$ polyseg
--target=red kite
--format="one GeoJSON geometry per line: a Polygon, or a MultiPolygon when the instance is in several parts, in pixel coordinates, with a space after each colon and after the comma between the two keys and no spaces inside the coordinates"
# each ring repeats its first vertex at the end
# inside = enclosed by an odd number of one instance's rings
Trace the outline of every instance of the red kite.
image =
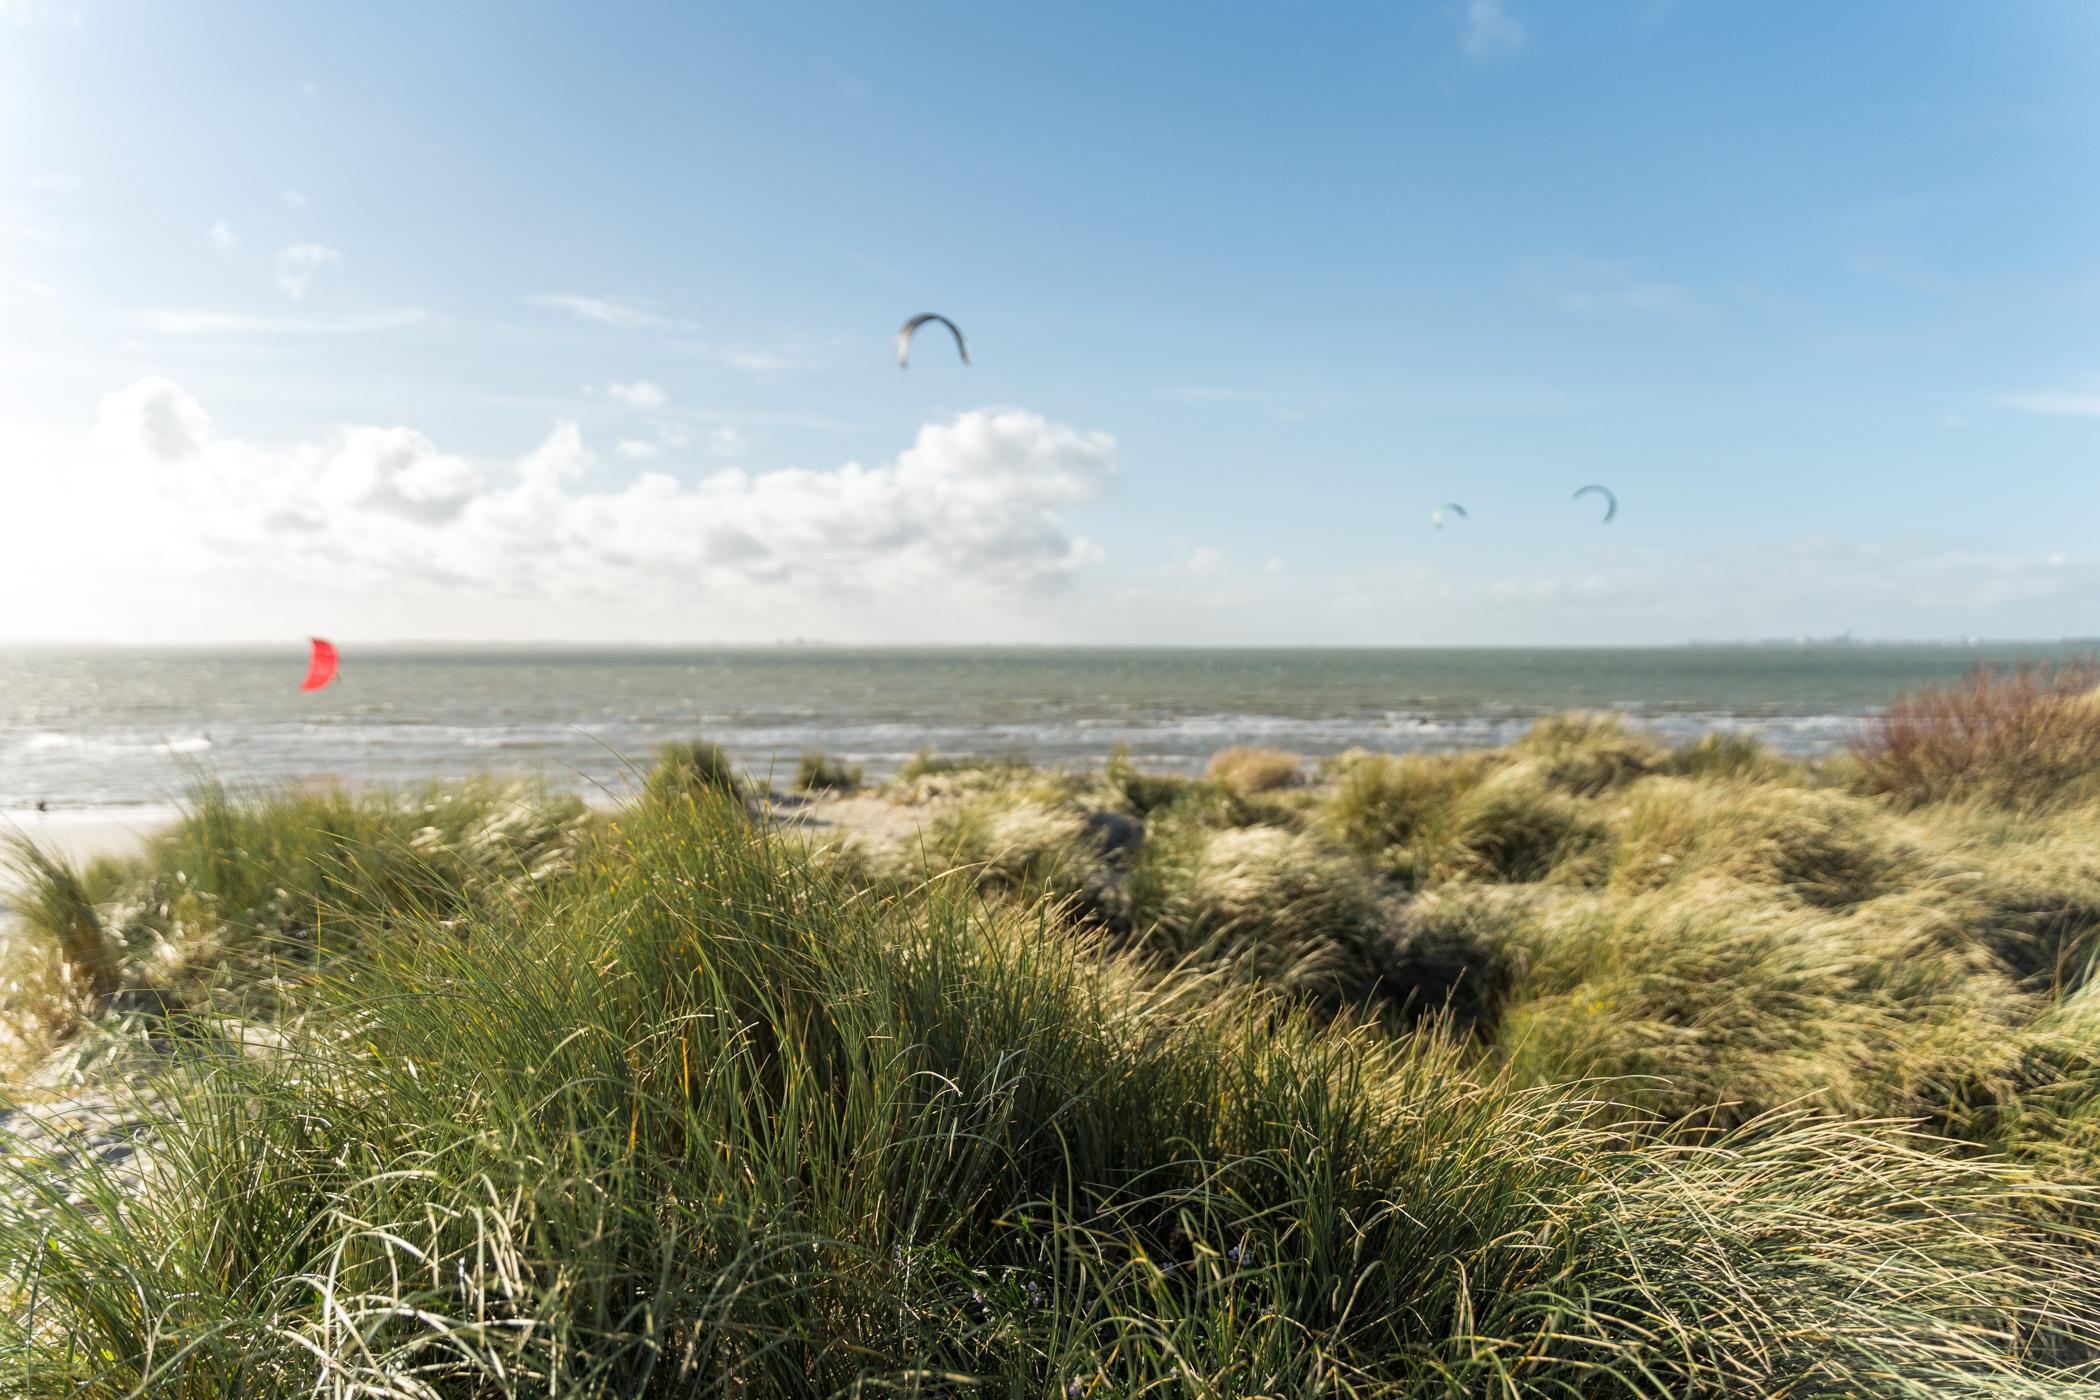
{"type": "Polygon", "coordinates": [[[339,658],[337,648],[331,643],[318,637],[310,638],[312,651],[309,670],[300,687],[302,691],[317,691],[328,685],[336,678],[339,658]]]}

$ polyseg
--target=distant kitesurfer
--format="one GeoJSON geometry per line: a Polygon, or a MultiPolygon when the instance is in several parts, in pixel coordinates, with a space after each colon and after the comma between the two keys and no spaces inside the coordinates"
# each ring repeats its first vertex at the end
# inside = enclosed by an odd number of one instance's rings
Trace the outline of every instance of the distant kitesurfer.
{"type": "Polygon", "coordinates": [[[937,322],[947,328],[953,336],[963,364],[967,366],[970,362],[969,350],[963,334],[955,324],[944,316],[934,313],[922,313],[911,318],[899,329],[896,342],[897,359],[900,368],[907,368],[907,356],[914,336],[921,327],[930,322],[937,322]]]}

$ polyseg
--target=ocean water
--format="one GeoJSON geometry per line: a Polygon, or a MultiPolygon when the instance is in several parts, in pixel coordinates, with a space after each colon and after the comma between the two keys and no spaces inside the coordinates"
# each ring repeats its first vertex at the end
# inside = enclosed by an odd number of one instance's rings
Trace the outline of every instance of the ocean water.
{"type": "Polygon", "coordinates": [[[885,773],[919,750],[1018,754],[1051,764],[1099,761],[1121,743],[1144,764],[1188,771],[1227,744],[1262,743],[1319,756],[1349,748],[1445,750],[1507,742],[1537,715],[1573,708],[1613,708],[1675,740],[1717,728],[1751,730],[1789,752],[1818,753],[1843,744],[1871,712],[1905,687],[1958,677],[1976,665],[2059,658],[2058,645],[1828,645],[1616,649],[1283,650],[991,648],[845,649],[809,647],[617,651],[349,649],[336,686],[303,695],[304,648],[205,650],[0,649],[0,807],[122,805],[168,802],[201,772],[238,782],[389,782],[490,772],[529,772],[585,792],[622,793],[658,743],[701,733],[720,741],[743,766],[784,776],[803,749],[816,748],[885,773]]]}

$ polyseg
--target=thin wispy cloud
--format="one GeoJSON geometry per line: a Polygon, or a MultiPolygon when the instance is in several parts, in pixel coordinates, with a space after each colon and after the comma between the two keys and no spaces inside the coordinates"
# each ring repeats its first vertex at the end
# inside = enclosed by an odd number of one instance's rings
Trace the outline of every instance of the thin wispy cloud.
{"type": "Polygon", "coordinates": [[[607,395],[631,408],[647,410],[663,407],[668,401],[668,396],[660,386],[646,379],[625,383],[616,381],[608,383],[605,388],[607,395]]]}
{"type": "Polygon", "coordinates": [[[581,319],[624,329],[663,329],[688,328],[691,324],[629,302],[568,293],[544,293],[527,296],[526,301],[533,305],[562,311],[581,319]]]}
{"type": "Polygon", "coordinates": [[[50,23],[60,24],[76,29],[82,28],[84,24],[83,16],[77,8],[43,3],[39,0],[0,0],[0,25],[24,28],[50,23]]]}
{"type": "Polygon", "coordinates": [[[2100,417],[2100,388],[2083,390],[2018,392],[1998,395],[1990,400],[1996,406],[2021,412],[2054,416],[2100,417]]]}
{"type": "Polygon", "coordinates": [[[49,305],[57,300],[57,290],[48,283],[33,279],[13,279],[0,274],[0,305],[28,306],[37,305],[49,305]]]}
{"type": "Polygon", "coordinates": [[[1467,56],[1477,61],[1494,58],[1521,50],[1528,41],[1528,29],[1522,21],[1507,11],[1500,0],[1466,0],[1462,33],[1462,45],[1467,56]]]}
{"type": "Polygon", "coordinates": [[[1229,559],[1225,552],[1215,547],[1204,546],[1193,549],[1184,560],[1168,569],[1169,573],[1193,579],[1212,579],[1225,575],[1229,568],[1229,559]]]}
{"type": "Polygon", "coordinates": [[[339,250],[315,243],[296,243],[280,249],[276,257],[277,284],[294,302],[303,299],[315,278],[323,268],[341,262],[339,250]]]}
{"type": "Polygon", "coordinates": [[[296,188],[286,188],[280,192],[279,198],[287,207],[296,209],[305,208],[309,203],[309,198],[304,192],[296,188]]]}
{"type": "Polygon", "coordinates": [[[230,252],[237,242],[237,236],[228,222],[222,219],[215,222],[207,232],[207,237],[216,251],[222,254],[230,252]]]}
{"type": "Polygon", "coordinates": [[[138,318],[146,330],[173,335],[231,334],[284,335],[338,335],[371,333],[409,328],[426,320],[428,313],[421,307],[403,307],[337,317],[271,317],[197,310],[172,309],[147,311],[138,318]]]}
{"type": "Polygon", "coordinates": [[[1535,274],[1550,288],[1549,297],[1564,310],[1579,314],[1622,312],[1687,315],[1706,309],[1699,295],[1679,284],[1639,274],[1621,264],[1593,259],[1576,259],[1535,274]]]}
{"type": "Polygon", "coordinates": [[[751,372],[773,372],[822,368],[822,362],[808,358],[774,352],[741,350],[727,352],[723,358],[731,368],[751,372]]]}
{"type": "Polygon", "coordinates": [[[14,211],[0,210],[0,242],[5,242],[47,248],[62,248],[74,245],[79,240],[75,234],[58,225],[14,211]]]}
{"type": "Polygon", "coordinates": [[[1163,391],[1163,396],[1177,401],[1191,403],[1216,403],[1245,401],[1256,396],[1252,391],[1242,388],[1197,385],[1173,387],[1163,391]]]}
{"type": "Polygon", "coordinates": [[[652,459],[660,455],[662,449],[658,443],[645,439],[621,439],[616,444],[617,450],[622,457],[630,461],[642,461],[652,459]]]}

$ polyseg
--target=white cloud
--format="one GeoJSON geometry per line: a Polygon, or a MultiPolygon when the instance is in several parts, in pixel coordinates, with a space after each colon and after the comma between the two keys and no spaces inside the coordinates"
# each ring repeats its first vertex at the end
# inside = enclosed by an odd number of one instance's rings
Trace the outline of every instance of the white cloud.
{"type": "Polygon", "coordinates": [[[1556,285],[1552,298],[1565,310],[1582,314],[1625,311],[1689,316],[1705,309],[1697,295],[1681,285],[1639,275],[1621,264],[1593,259],[1576,259],[1541,273],[1556,285]]]}
{"type": "Polygon", "coordinates": [[[1506,10],[1500,0],[1466,0],[1462,44],[1468,56],[1477,60],[1483,60],[1521,49],[1527,43],[1528,33],[1525,24],[1506,10]]]}
{"type": "Polygon", "coordinates": [[[1183,562],[1168,571],[1181,576],[1194,579],[1214,579],[1225,575],[1230,567],[1228,557],[1222,550],[1212,547],[1199,547],[1192,550],[1183,562]]]}
{"type": "Polygon", "coordinates": [[[472,468],[461,458],[439,453],[424,435],[406,428],[351,427],[344,430],[339,448],[327,459],[316,480],[316,495],[329,505],[350,510],[376,512],[423,524],[435,524],[456,518],[478,491],[479,482],[472,468]]]}
{"type": "Polygon", "coordinates": [[[230,252],[237,242],[237,236],[227,221],[222,219],[215,222],[207,232],[207,236],[215,250],[222,254],[230,252]]]}
{"type": "Polygon", "coordinates": [[[135,450],[156,463],[171,464],[197,457],[212,436],[212,423],[206,411],[171,380],[151,376],[103,398],[96,427],[97,442],[106,449],[119,452],[135,450]]]}
{"type": "Polygon", "coordinates": [[[579,318],[626,329],[669,328],[683,327],[689,324],[641,307],[619,301],[572,294],[547,293],[529,296],[525,299],[533,305],[565,311],[579,318]]]}
{"type": "Polygon", "coordinates": [[[277,281],[280,288],[294,301],[302,300],[320,269],[341,262],[341,254],[335,249],[315,243],[301,242],[280,249],[276,257],[277,281]]]}
{"type": "Polygon", "coordinates": [[[807,358],[764,351],[731,351],[724,358],[732,368],[754,372],[772,372],[820,368],[822,363],[807,358]]]}
{"type": "Polygon", "coordinates": [[[302,191],[296,188],[286,188],[280,192],[280,199],[288,208],[301,209],[307,207],[310,201],[307,195],[302,191]]]}
{"type": "Polygon", "coordinates": [[[330,318],[276,318],[197,310],[158,310],[142,313],[139,320],[149,330],[172,335],[212,334],[262,334],[325,335],[381,332],[414,326],[428,318],[425,310],[418,307],[404,307],[330,318]]]}
{"type": "Polygon", "coordinates": [[[57,299],[57,290],[48,283],[35,279],[12,279],[0,273],[0,305],[48,305],[57,299]]]}
{"type": "Polygon", "coordinates": [[[424,580],[501,597],[626,598],[729,604],[774,595],[811,599],[880,596],[906,600],[948,590],[1034,590],[1062,583],[1100,553],[1064,521],[1062,510],[1096,498],[1113,472],[1114,441],[1017,410],[977,410],[921,429],[912,445],[884,465],[758,473],[726,468],[689,485],[651,471],[617,488],[591,485],[598,464],[575,423],[560,423],[540,446],[510,466],[468,464],[407,427],[347,426],[325,441],[273,448],[221,436],[204,408],[168,379],[147,379],[106,397],[95,437],[101,463],[120,471],[151,526],[137,539],[107,540],[108,552],[146,578],[167,567],[352,586],[424,580]]]}
{"type": "Polygon", "coordinates": [[[718,456],[729,457],[740,455],[747,450],[748,444],[743,434],[733,427],[723,426],[710,431],[708,442],[709,449],[718,456]]]}
{"type": "Polygon", "coordinates": [[[2100,417],[2100,389],[2086,390],[2022,392],[1998,395],[1990,401],[1997,406],[2029,413],[2056,416],[2083,416],[2100,417]]]}
{"type": "Polygon", "coordinates": [[[61,225],[26,215],[16,210],[0,209],[0,242],[7,242],[53,248],[77,246],[81,240],[78,233],[61,225]]]}
{"type": "Polygon", "coordinates": [[[646,410],[664,407],[668,400],[664,390],[658,385],[648,380],[639,380],[627,383],[615,381],[607,384],[604,390],[608,395],[631,408],[646,410]]]}
{"type": "Polygon", "coordinates": [[[631,461],[652,460],[661,454],[661,447],[657,443],[644,439],[621,439],[617,444],[617,449],[621,456],[631,461]]]}
{"type": "Polygon", "coordinates": [[[61,12],[38,0],[0,0],[0,24],[23,28],[49,22],[61,23],[77,30],[83,27],[83,15],[76,9],[61,12]]]}

